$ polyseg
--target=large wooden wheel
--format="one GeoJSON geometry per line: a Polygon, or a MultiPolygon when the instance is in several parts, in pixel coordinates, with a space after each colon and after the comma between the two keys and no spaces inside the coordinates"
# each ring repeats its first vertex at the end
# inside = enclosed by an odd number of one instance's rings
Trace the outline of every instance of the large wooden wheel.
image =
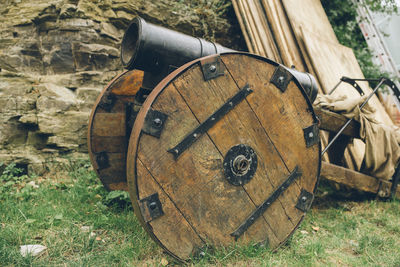
{"type": "Polygon", "coordinates": [[[133,122],[128,121],[135,109],[134,99],[137,92],[142,84],[143,76],[143,72],[136,70],[124,72],[117,76],[103,89],[94,105],[90,116],[88,130],[88,148],[91,161],[94,168],[99,178],[107,190],[127,190],[126,175],[126,158],[129,136],[133,122]]]}
{"type": "Polygon", "coordinates": [[[284,243],[298,226],[311,204],[319,175],[321,159],[317,122],[313,109],[301,87],[285,68],[264,58],[242,53],[230,53],[200,59],[187,64],[175,71],[160,83],[150,95],[138,115],[130,138],[127,159],[127,171],[128,187],[137,217],[152,237],[168,252],[179,259],[187,259],[192,255],[200,253],[205,246],[228,246],[237,242],[244,244],[265,242],[273,249],[284,243]]]}

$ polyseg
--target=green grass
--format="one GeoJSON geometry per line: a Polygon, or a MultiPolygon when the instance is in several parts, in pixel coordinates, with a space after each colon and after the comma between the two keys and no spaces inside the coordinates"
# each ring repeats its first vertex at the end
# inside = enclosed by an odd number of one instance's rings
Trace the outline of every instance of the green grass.
{"type": "MultiPolygon", "coordinates": [[[[8,168],[8,173],[0,175],[0,266],[161,266],[167,262],[171,265],[180,265],[174,259],[165,254],[146,234],[136,219],[124,193],[106,193],[86,161],[71,166],[46,177],[21,176],[12,168],[8,168]],[[47,251],[39,257],[22,257],[19,252],[19,247],[25,244],[40,244],[48,247],[47,251]],[[40,188],[27,184],[31,181],[35,181],[40,188]]],[[[287,244],[274,253],[265,247],[256,246],[234,247],[208,251],[204,257],[192,260],[188,265],[199,266],[400,266],[400,201],[386,202],[365,199],[361,202],[318,199],[318,203],[307,215],[305,220],[287,244]]]]}

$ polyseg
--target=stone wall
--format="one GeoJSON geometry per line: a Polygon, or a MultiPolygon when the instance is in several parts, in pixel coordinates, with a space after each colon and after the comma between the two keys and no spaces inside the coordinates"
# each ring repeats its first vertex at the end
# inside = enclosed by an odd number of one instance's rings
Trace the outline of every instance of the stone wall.
{"type": "Polygon", "coordinates": [[[1,0],[0,17],[0,163],[16,162],[21,166],[38,173],[45,171],[51,164],[78,158],[87,158],[87,150],[86,139],[88,118],[93,104],[100,91],[110,79],[122,71],[119,56],[119,44],[124,30],[128,23],[135,15],[139,15],[148,21],[190,34],[218,42],[226,46],[243,50],[244,44],[231,7],[218,0],[212,6],[205,1],[125,0],[1,0]]]}

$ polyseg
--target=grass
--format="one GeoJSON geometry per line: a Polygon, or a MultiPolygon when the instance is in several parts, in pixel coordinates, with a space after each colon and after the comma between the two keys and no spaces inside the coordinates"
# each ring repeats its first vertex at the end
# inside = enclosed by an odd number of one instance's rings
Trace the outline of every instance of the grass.
{"type": "MultiPolygon", "coordinates": [[[[146,234],[136,219],[124,193],[109,193],[105,191],[86,161],[66,168],[46,177],[33,177],[19,174],[11,165],[0,178],[0,266],[149,266],[180,265],[174,259],[165,254],[146,234]],[[22,257],[19,252],[19,247],[26,244],[40,244],[49,247],[43,255],[36,257],[22,257]]],[[[400,201],[385,202],[368,199],[360,201],[340,201],[321,197],[307,215],[305,220],[286,245],[273,254],[268,248],[257,246],[233,247],[207,252],[204,257],[192,260],[188,265],[199,266],[400,266],[400,201]]]]}

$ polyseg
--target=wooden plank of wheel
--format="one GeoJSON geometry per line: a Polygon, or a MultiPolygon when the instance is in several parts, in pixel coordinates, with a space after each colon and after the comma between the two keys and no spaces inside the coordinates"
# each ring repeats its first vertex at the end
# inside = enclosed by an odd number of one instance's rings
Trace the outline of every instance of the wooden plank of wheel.
{"type": "Polygon", "coordinates": [[[311,204],[319,175],[321,160],[317,121],[312,107],[300,86],[279,64],[258,56],[242,53],[230,53],[199,59],[187,64],[172,73],[157,86],[147,99],[138,115],[130,138],[127,159],[127,172],[128,186],[135,212],[141,223],[153,239],[172,255],[181,260],[185,260],[202,252],[208,246],[229,246],[235,244],[267,243],[273,250],[285,242],[298,226],[311,204]]]}
{"type": "Polygon", "coordinates": [[[91,161],[94,168],[99,178],[107,190],[127,190],[126,175],[126,155],[130,131],[133,124],[129,127],[129,121],[127,118],[134,110],[135,105],[134,100],[137,92],[142,84],[143,76],[143,71],[134,70],[132,71],[127,71],[117,76],[103,89],[95,103],[90,116],[88,131],[88,148],[91,161]]]}

